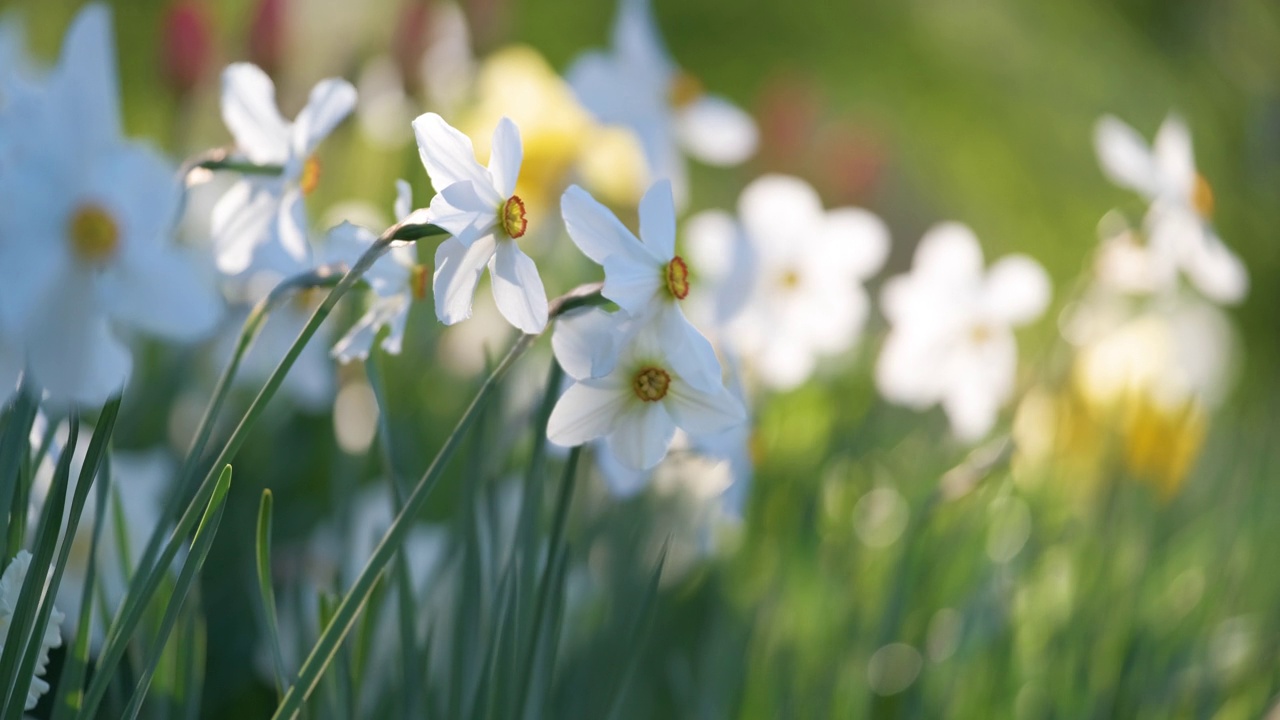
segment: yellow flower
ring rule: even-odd
[[[474,139],[477,154],[483,159],[489,155],[488,131],[505,115],[520,127],[524,151],[522,172],[515,192],[526,201],[531,231],[550,217],[559,217],[558,201],[561,193],[576,177],[609,204],[634,205],[644,190],[645,168],[639,145],[631,132],[620,127],[599,125],[578,102],[571,88],[535,49],[517,44],[492,53],[483,63],[478,73],[474,101],[462,114],[456,126]]]

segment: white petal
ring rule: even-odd
[[[712,393],[683,383],[673,382],[668,395],[663,401],[677,426],[691,434],[697,435],[723,432],[746,421],[745,407],[721,384]]]
[[[255,248],[262,243],[272,241],[275,236],[281,200],[274,187],[244,179],[236,183],[217,202],[212,210],[211,229],[217,267],[221,272],[233,275],[241,273],[252,264]]]
[[[319,259],[322,264],[344,264],[348,267],[352,266],[370,247],[376,240],[375,234],[366,228],[344,221],[328,231],[325,237],[324,250]],[[375,267],[383,263],[376,263]]]
[[[362,360],[366,359],[378,332],[385,325],[392,328],[382,347],[392,354],[398,354],[404,325],[403,321],[408,311],[408,303],[404,295],[390,298],[380,298],[334,346],[330,354],[341,363],[348,363],[357,359]]]
[[[90,4],[78,13],[67,32],[57,73],[64,89],[73,95],[75,112],[87,120],[78,125],[83,136],[65,140],[77,142],[82,153],[105,149],[121,140],[118,78],[110,11],[102,4]]]
[[[990,317],[995,317],[1015,326],[1031,322],[1040,316],[1048,306],[1051,292],[1048,275],[1040,264],[1026,255],[1016,254],[1002,258],[991,266],[987,276],[984,302]]]
[[[789,342],[779,339],[762,348],[754,357],[756,371],[762,383],[772,389],[785,392],[797,388],[811,377],[817,364],[817,358],[812,349],[794,341]]]
[[[475,288],[481,273],[495,250],[493,235],[480,238],[467,247],[452,237],[438,246],[435,257],[435,270],[433,278],[433,290],[437,315],[442,324],[451,325],[470,317]]]
[[[947,371],[948,384],[941,402],[954,432],[959,439],[969,442],[979,440],[989,432],[994,425],[1000,406],[1011,396],[1014,386],[1017,361],[1016,343],[1011,333],[997,331],[983,343],[964,345],[949,355]]]
[[[612,39],[614,50],[629,66],[649,71],[655,76],[668,77],[675,69],[666,50],[655,22],[649,0],[621,0],[613,28]]]
[[[548,305],[545,291],[534,261],[521,251],[514,241],[506,240],[498,243],[495,252],[489,261],[492,291],[499,311],[513,326],[528,334],[538,334],[545,328],[548,315]]]
[[[435,113],[426,113],[415,119],[413,125],[423,163],[431,179],[432,185],[437,191],[458,182],[471,182],[477,194],[490,200],[490,204],[495,208],[506,199],[498,197],[490,172],[477,162],[471,139],[451,126]]]
[[[565,77],[583,106],[604,123],[630,125],[639,116],[659,114],[654,99],[647,93],[635,91],[635,79],[629,76],[626,66],[615,58],[600,52],[587,52],[578,57],[565,73]]]
[[[356,105],[357,97],[355,88],[346,80],[339,78],[327,78],[316,84],[309,95],[308,103],[298,115],[295,121],[291,139],[294,159],[303,160],[312,154],[321,141],[331,133],[333,129],[349,115]]]
[[[647,486],[652,476],[652,472],[645,470],[635,470],[624,466],[610,450],[607,442],[598,441],[591,445],[597,466],[606,485],[615,498],[625,498],[634,496]]]
[[[402,179],[397,179],[395,184],[396,186],[396,197],[393,209],[396,221],[401,221],[408,217],[413,209],[413,201],[411,185],[406,181]]]
[[[302,192],[297,187],[287,191],[281,201],[279,213],[276,219],[276,234],[282,247],[288,256],[303,266],[311,265],[311,249],[308,241],[307,222]]]
[[[1146,142],[1139,133],[1127,124],[1112,116],[1106,115],[1099,119],[1094,130],[1095,149],[1102,169],[1112,182],[1122,187],[1134,190],[1151,199],[1159,193],[1159,182],[1158,173],[1152,153]]]
[[[719,166],[731,166],[740,164],[752,156],[757,149],[759,136],[756,124],[749,114],[722,97],[706,95],[677,114],[676,132],[689,155],[707,164]]]
[[[666,454],[677,427],[661,401],[633,404],[619,417],[613,430],[607,437],[608,447],[623,466],[635,470],[647,470],[658,464]]]
[[[632,316],[637,316],[647,313],[651,303],[655,303],[664,284],[662,267],[652,260],[640,263],[622,255],[618,254],[607,257],[604,262],[605,278],[602,295],[606,298],[616,303],[627,313]]]
[[[95,408],[121,390],[131,371],[131,357],[124,345],[112,334],[107,316],[95,291],[97,283],[89,271],[79,270],[63,275],[56,287],[46,294],[27,327],[29,367],[34,378],[58,404],[75,403]]]
[[[790,237],[785,231],[798,227],[802,229],[818,226],[824,216],[821,200],[817,193],[807,182],[795,177],[779,175],[765,175],[751,182],[741,193],[738,204],[739,215],[746,231],[755,246],[767,257],[772,257],[780,253],[789,253]]]
[[[603,265],[606,258],[616,254],[639,261],[649,254],[640,241],[618,219],[614,213],[577,185],[572,185],[563,193],[561,200],[562,214],[567,231],[577,247],[594,262]]]
[[[1153,145],[1155,163],[1166,191],[1178,198],[1190,198],[1196,183],[1196,170],[1191,135],[1187,125],[1179,116],[1171,114],[1164,121],[1157,132]]]
[[[221,104],[223,119],[239,146],[253,162],[268,164],[283,164],[288,159],[290,126],[280,115],[276,105],[274,85],[269,77],[258,67],[249,63],[234,63],[223,71]]]
[[[573,447],[608,434],[615,428],[621,415],[635,398],[626,387],[621,387],[610,379],[592,379],[573,383],[561,396],[548,419],[547,436],[550,442],[563,447]]]
[[[161,337],[182,342],[198,340],[212,332],[221,317],[223,306],[220,295],[199,273],[189,257],[176,248],[155,248],[148,256],[135,258],[130,263],[120,263],[100,276],[112,319]]]
[[[488,170],[492,177],[498,194],[505,199],[514,195],[522,162],[522,145],[519,131],[514,122],[504,116],[499,121],[495,129],[491,144],[491,152]]]
[[[668,262],[675,254],[675,209],[670,180],[660,180],[649,188],[639,203],[640,235],[643,242],[657,259]]]
[[[558,318],[552,336],[552,346],[556,359],[567,374],[577,380],[602,377],[612,372],[616,364],[619,351],[619,342],[623,337],[620,326],[626,321],[615,314],[606,312],[599,308],[592,307],[574,311]]]
[[[654,326],[663,356],[667,358],[672,368],[687,384],[710,393],[723,386],[722,373],[720,365],[711,342],[689,322],[676,302],[667,302],[660,308]]]
[[[453,237],[468,245],[495,225],[497,220],[496,210],[482,215],[473,210],[459,208],[453,205],[443,191],[433,197],[425,216],[421,219],[426,223],[434,224],[450,233]],[[470,189],[474,186],[469,181],[448,186],[449,194],[467,204],[474,204],[471,199],[476,196]]]
[[[823,249],[829,256],[828,261],[832,267],[837,267],[849,273],[856,279],[865,279],[871,277],[883,267],[890,249],[889,229],[879,217],[867,211],[854,208],[838,208],[827,212],[823,230],[823,238],[827,241]]]
[[[983,271],[983,259],[981,247],[977,238],[971,229],[961,223],[947,222],[935,225],[923,237],[916,249],[913,260],[913,273],[937,279],[977,280]]]
[[[924,409],[940,400],[944,391],[946,378],[940,370],[946,361],[945,350],[931,339],[895,329],[887,336],[877,360],[875,372],[877,389],[886,400],[917,409]]]

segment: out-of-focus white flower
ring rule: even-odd
[[[624,226],[611,211],[577,186],[570,187],[562,196],[562,214],[571,238],[581,251],[604,268],[605,278],[602,294],[639,322],[619,325],[637,331],[647,322],[659,326],[668,353],[689,357],[685,379],[709,391],[722,385],[720,367],[710,342],[688,322],[679,305],[690,293],[690,270],[684,259],[675,253],[676,220],[670,182],[664,180],[654,184],[643,197],[639,206],[640,224],[639,238]]]
[[[932,228],[918,245],[911,272],[888,280],[882,292],[883,310],[892,327],[878,359],[876,378],[881,393],[890,401],[921,410],[940,402],[956,435],[964,441],[977,441],[992,428],[1000,408],[1013,393],[1017,363],[1017,346],[1011,328],[1035,320],[1046,308],[1050,295],[1050,282],[1042,267],[1028,256],[1006,255],[985,272],[980,244],[970,229],[958,223],[945,223]]]
[[[165,498],[173,483],[176,469],[171,458],[162,449],[141,453],[114,453],[111,458],[110,504],[105,510],[103,527],[97,548],[94,616],[90,631],[91,648],[96,651],[104,639],[103,609],[111,617],[122,601],[130,579],[124,568],[136,568],[148,540],[157,527]],[[73,636],[78,625],[85,582],[89,565],[98,494],[95,486],[87,495],[80,522],[73,537],[67,563],[57,596],[57,604],[66,611],[64,630]],[[54,437],[54,445],[37,471],[32,490],[33,502],[30,510],[33,526],[50,491],[56,464],[65,444],[66,425],[61,425]],[[68,497],[75,495],[91,429],[81,429],[82,440],[77,444],[71,467]],[[124,547],[129,551],[126,558],[120,554]],[[69,502],[64,514],[70,516]],[[33,443],[37,434],[33,428]]]
[[[1211,224],[1214,202],[1212,188],[1196,170],[1190,133],[1184,122],[1174,114],[1167,117],[1157,132],[1154,142],[1151,146],[1129,125],[1109,115],[1101,118],[1095,128],[1095,147],[1103,170],[1116,185],[1135,191],[1152,203],[1143,224],[1150,248],[1164,257],[1159,261],[1181,270],[1196,289],[1214,302],[1232,304],[1243,299],[1248,290],[1248,274],[1241,260],[1223,244]]]
[[[30,552],[22,549],[13,559],[0,577],[0,648],[3,648],[9,633],[23,583],[26,579],[32,556]],[[24,710],[32,710],[41,696],[49,690],[49,683],[42,678],[47,668],[49,650],[62,646],[61,627],[64,618],[62,612],[55,607],[51,609],[48,625],[42,638],[33,676],[31,683],[25,693]]]
[[[512,325],[526,333],[539,333],[546,326],[548,309],[545,291],[534,261],[521,250],[515,240],[524,235],[528,225],[523,200],[514,194],[523,155],[519,131],[509,119],[501,119],[494,132],[488,168],[477,162],[471,140],[432,112],[419,116],[413,123],[423,163],[437,192],[422,222],[435,223],[453,236],[437,247],[433,285],[437,317],[448,326],[470,317],[472,301],[481,272],[488,265],[495,300],[500,312]]]
[[[699,81],[682,71],[670,57],[655,26],[649,0],[621,0],[613,31],[612,52],[591,51],[581,56],[565,74],[584,105],[603,122],[629,127],[639,136],[649,166],[650,180],[670,179],[677,202],[683,206],[688,192],[687,170],[682,151],[703,162],[716,165],[738,165],[756,152],[758,129],[750,116],[725,98],[705,93]]]
[[[410,307],[414,301],[425,299],[428,289],[428,268],[418,262],[415,246],[409,244],[393,245],[385,257],[376,262],[364,276],[376,296],[366,312],[330,351],[333,357],[344,363],[366,359],[380,329],[385,326],[390,330],[381,345],[388,353],[399,354]],[[330,231],[328,240],[330,259],[353,263],[376,241],[376,235],[365,228],[345,223]],[[398,179],[395,212],[398,221],[406,218],[412,211],[412,190],[407,182]]]
[[[115,334],[114,326],[131,327],[181,342],[198,339],[213,328],[221,312],[219,298],[184,255],[165,241],[173,234],[182,193],[169,163],[147,148],[121,137],[117,79],[109,12],[101,5],[90,5],[76,16],[66,38],[60,62],[45,81],[16,87],[7,99],[0,135],[11,138],[0,161],[0,264],[5,280],[0,285],[0,325],[21,336],[33,378],[57,401],[98,405],[120,390],[132,370],[130,352]]]
[[[721,383],[709,388],[689,379],[705,374],[701,359],[677,350],[686,341],[682,333],[671,326],[627,318],[592,308],[559,320],[552,343],[557,359],[574,382],[557,402],[548,422],[548,439],[559,446],[572,447],[604,436],[610,450],[624,466],[639,470],[651,468],[664,457],[678,427],[691,435],[720,432],[745,421],[745,409]]]
[[[311,264],[304,199],[320,181],[320,165],[314,154],[320,142],[350,113],[357,101],[353,85],[340,78],[324,79],[312,89],[308,103],[292,123],[283,120],[276,106],[274,83],[260,68],[247,62],[229,65],[223,73],[222,116],[240,151],[251,164],[282,167],[281,175],[246,174],[213,207],[212,234],[219,269],[226,274],[240,274],[254,265],[263,266],[262,250],[265,246],[283,250],[287,266],[270,268],[278,272],[293,273]]]
[[[237,377],[237,384],[258,387],[265,382],[287,352],[327,293],[328,289],[310,289],[299,292],[292,298],[276,307],[269,315],[242,361]],[[310,342],[305,345],[281,385],[281,391],[301,409],[308,412],[321,412],[331,407],[336,390],[335,367],[328,351],[334,340],[334,324],[326,322],[321,324]],[[239,312],[232,313],[224,327],[213,356],[217,361],[216,368],[220,369],[231,355],[248,314],[248,307],[282,278],[270,273],[258,273],[250,287],[241,290],[233,289],[233,295],[245,303]]]
[[[722,213],[710,212],[690,219],[686,232],[697,268],[705,273],[717,302],[713,315],[725,334],[768,386],[779,389],[795,388],[811,375],[819,357],[849,350],[858,341],[869,313],[869,301],[861,284],[881,268],[889,252],[889,233],[883,222],[869,211],[853,208],[824,209],[816,190],[798,178],[769,174],[750,183],[739,198],[740,227]]]

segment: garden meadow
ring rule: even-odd
[[[1270,555],[1280,538],[1275,224],[1280,218],[1280,11],[1268,3],[1084,3],[1032,9],[1010,2],[759,6],[712,3],[430,0],[0,3],[0,679],[0,718],[271,718],[1280,717],[1280,579]]]

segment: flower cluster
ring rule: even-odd
[[[112,33],[106,8],[91,5],[79,14],[69,30],[58,65],[37,80],[24,76],[6,78],[0,117],[0,263],[5,279],[0,285],[0,392],[12,391],[20,372],[28,373],[31,386],[45,389],[53,402],[98,405],[122,388],[131,371],[132,359],[116,328],[130,328],[177,341],[197,340],[212,330],[221,312],[221,302],[184,251],[169,244],[182,200],[182,187],[175,179],[174,168],[153,150],[122,136]],[[13,72],[6,63],[0,74]]]

